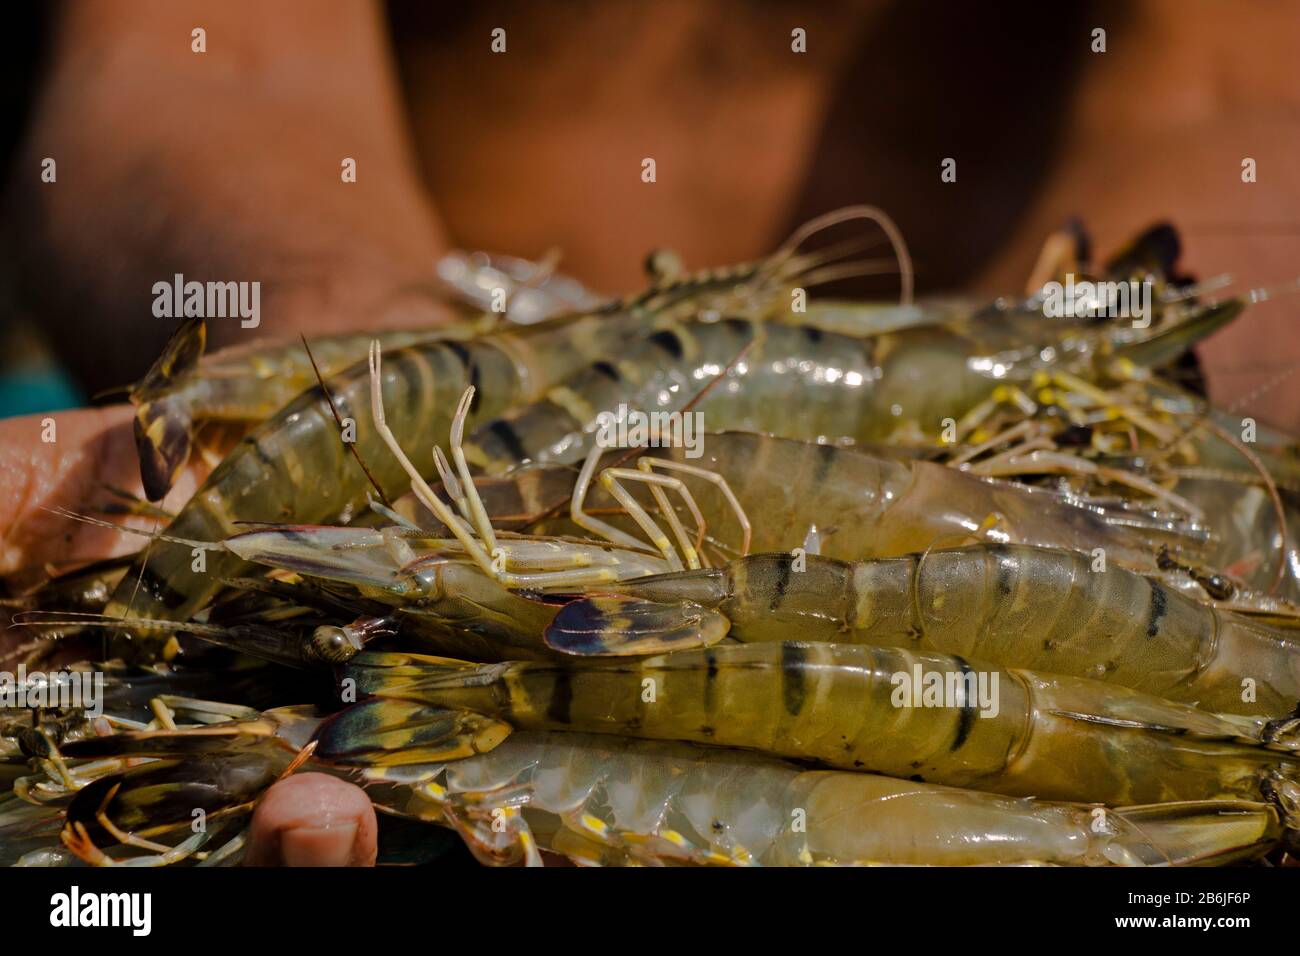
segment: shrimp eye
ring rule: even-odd
[[[1235,587],[1230,580],[1220,575],[1215,574],[1207,577],[1199,577],[1198,581],[1209,596],[1217,600],[1228,600],[1232,598],[1235,592]]]
[[[344,663],[362,649],[361,641],[345,628],[329,625],[322,625],[314,630],[310,642],[311,655],[318,660],[330,663]]]

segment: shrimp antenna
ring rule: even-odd
[[[91,401],[96,402],[109,397],[120,395],[128,395],[134,387],[133,385],[119,385],[108,387],[98,391],[91,395]]]
[[[905,306],[912,305],[914,293],[914,271],[910,253],[901,232],[891,217],[878,207],[867,205],[854,205],[830,212],[817,217],[799,227],[773,254],[770,261],[778,266],[793,257],[804,242],[816,233],[845,222],[861,219],[872,221],[878,225],[890,241],[897,260],[900,279],[900,304]]]
[[[1280,543],[1280,550],[1276,568],[1267,593],[1271,595],[1275,594],[1282,581],[1287,565],[1287,551],[1288,529],[1285,511],[1275,480],[1259,457],[1226,429],[1207,417],[1199,417],[1192,429],[1204,427],[1234,448],[1262,478],[1278,522]]]
[[[42,506],[41,509],[49,513],[90,525],[109,529],[119,533],[147,538],[153,541],[159,540],[192,548],[215,551],[226,550],[222,543],[183,538],[158,532],[139,529],[83,514],[58,506],[51,508]]]
[[[341,438],[344,428],[343,422],[330,392],[325,383],[306,337],[304,333],[301,339],[318,382],[325,397],[338,427]],[[345,442],[352,455],[364,473],[368,481],[378,495],[384,506],[391,509],[392,503],[389,499],[358,451],[354,442]]]

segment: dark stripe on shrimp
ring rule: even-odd
[[[433,381],[433,369],[419,354],[409,350],[395,352],[390,361],[385,361],[385,370],[391,368],[401,383],[402,393],[395,397],[385,390],[385,403],[390,411],[396,407],[404,408],[412,418],[418,417],[419,425],[424,426],[426,410],[432,403],[424,400],[425,380]],[[412,431],[417,434],[423,433],[425,428],[421,427]],[[326,417],[332,422],[334,417],[327,410]],[[339,449],[346,447],[340,444]]]
[[[998,592],[1004,596],[1009,596],[1012,592],[1013,569],[1012,564],[1013,559],[1009,550],[1000,544],[988,547],[995,563],[995,579]]]
[[[591,365],[593,370],[607,378],[612,382],[619,383],[622,377],[616,368],[610,363],[606,361],[597,361]]]
[[[470,414],[475,413],[481,404],[483,393],[480,383],[480,366],[470,349],[461,342],[443,342],[444,349],[455,357],[461,367],[462,375],[475,389],[470,405]],[[429,369],[432,380],[436,382],[437,378],[430,362]]]
[[[573,694],[570,671],[563,668],[557,668],[554,673],[554,684],[547,708],[547,718],[556,723],[568,725],[571,721],[571,710],[573,698]]]
[[[1146,631],[1147,638],[1155,638],[1159,632],[1160,622],[1167,612],[1167,599],[1160,584],[1153,579],[1148,578],[1151,594]]]
[[[472,363],[472,359],[469,350],[462,343],[456,342],[445,342],[446,349],[456,356],[464,369],[468,372]]]
[[[481,384],[481,367],[479,363],[475,362],[470,365],[470,383],[475,389],[470,405],[470,414],[476,414],[482,402],[484,391]]]
[[[247,442],[256,458],[267,468],[272,470],[276,469],[277,465],[275,461],[261,444],[260,439],[256,436],[249,436],[243,440]],[[325,400],[322,395],[322,402]]]
[[[711,714],[714,708],[715,700],[715,684],[719,670],[716,653],[709,649],[705,654],[706,667],[703,694],[704,709],[706,714]]]
[[[769,604],[769,610],[775,611],[784,600],[790,583],[792,572],[793,558],[787,555],[777,557],[775,561],[775,576],[773,594]]]
[[[821,486],[829,473],[839,452],[835,445],[818,442],[815,446],[814,463],[814,473],[811,487],[816,488]]]
[[[511,423],[503,419],[496,419],[489,426],[489,432],[499,441],[503,444],[511,459],[517,462],[527,458],[528,454],[519,436]]]
[[[681,358],[684,353],[684,346],[679,336],[671,330],[662,330],[652,334],[648,337],[650,342],[667,352],[675,359]]]
[[[804,704],[806,697],[806,653],[803,646],[795,643],[787,642],[782,644],[781,653],[782,676],[781,681],[783,703],[786,711],[791,715],[798,715]]]
[[[954,752],[964,745],[978,717],[978,701],[973,699],[967,690],[971,685],[967,680],[967,676],[974,677],[974,672],[968,663],[962,657],[953,657],[960,669],[961,677],[959,683],[962,693],[962,701],[959,715],[957,732],[953,743],[950,749]]]
[[[555,427],[550,423],[564,423],[569,430],[581,430],[585,422],[576,417],[570,409],[554,399],[548,394],[541,399],[537,405],[530,409],[516,421],[525,422],[535,418],[546,426]]]

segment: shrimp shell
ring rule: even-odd
[[[521,662],[468,666],[415,655],[362,653],[343,669],[361,692],[437,706],[473,710],[523,729],[572,730],[733,746],[855,770],[1012,795],[1122,805],[1213,799],[1261,800],[1300,771],[1294,748],[1294,723],[1212,714],[1127,689],[1079,678],[978,664],[956,657],[860,645],[787,643],[712,646],[638,660],[588,660],[567,664]],[[928,695],[934,681],[942,694],[934,703]]]
[[[757,754],[603,735],[524,732],[513,735],[488,753],[445,764],[434,787],[400,788],[390,805],[400,812],[455,825],[483,863],[512,863],[526,856],[522,838],[526,831],[539,845],[585,864],[668,863],[786,866],[864,864],[921,865],[1055,864],[1060,865],[1155,865],[1224,862],[1259,855],[1273,845],[1280,832],[1272,806],[1232,801],[1172,804],[1107,811],[1081,806],[1015,798],[857,773],[807,770]],[[523,815],[503,828],[498,823],[509,809],[522,808]],[[403,767],[371,778],[400,783]]]

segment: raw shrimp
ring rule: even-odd
[[[247,561],[291,571],[343,598],[361,614],[370,605],[380,613],[395,614],[404,631],[438,652],[484,660],[545,659],[559,656],[545,645],[541,636],[559,608],[534,592],[514,590],[488,574],[465,555],[455,539],[430,539],[417,532],[355,528],[299,528],[286,531],[271,528],[234,536],[224,545]],[[541,538],[517,539],[503,535],[501,545],[509,551],[512,567],[570,567],[575,579],[552,586],[566,592],[588,581],[595,584],[661,573],[666,569],[658,556],[597,543]],[[718,614],[666,603],[647,625],[657,633],[657,640],[670,641],[672,634],[722,636],[726,626]]]
[[[351,460],[348,445],[342,441],[331,404],[356,427],[354,447],[381,485],[392,486],[405,475],[389,454],[366,416],[358,414],[370,397],[370,367],[364,362],[334,376],[327,391],[320,387],[307,391],[251,433],[225,459],[166,530],[174,537],[214,541],[231,534],[237,521],[314,521],[346,518],[364,499],[367,478]],[[434,470],[428,436],[446,431],[458,397],[473,381],[480,385],[474,415],[492,415],[530,395],[595,354],[604,353],[670,303],[664,300],[642,310],[567,318],[461,343],[435,340],[388,354],[382,382],[384,404],[403,412],[391,422],[400,441],[416,449],[416,462],[427,472]],[[215,592],[220,576],[237,573],[237,563],[216,558],[204,572],[195,571],[190,548],[158,542],[126,576],[108,606],[109,615],[178,619],[187,617]],[[690,296],[664,294],[663,299],[678,302]]]
[[[729,637],[748,642],[779,641],[795,636],[802,640],[881,645],[957,655],[998,664],[1106,681],[1216,712],[1277,717],[1295,710],[1300,699],[1300,629],[1222,610],[1191,599],[1153,579],[1113,566],[1101,566],[1089,555],[1055,549],[996,545],[931,550],[902,557],[850,562],[787,553],[756,554],[723,567],[624,582],[616,590],[653,608],[660,602],[716,609],[730,621]],[[602,652],[603,601],[612,619],[609,637],[617,646],[632,614],[627,603],[595,597],[566,607],[549,627],[548,641],[558,648]]]
[[[1113,810],[1013,798],[859,773],[807,770],[757,754],[603,735],[529,732],[514,734],[490,752],[445,764],[432,784],[405,786],[412,769],[426,777],[429,768],[383,768],[365,772],[372,784],[389,782],[394,811],[455,826],[482,863],[539,862],[533,845],[562,854],[581,864],[668,863],[777,866],[869,864],[930,865],[1048,864],[1101,866],[1218,863],[1257,856],[1274,846],[1280,833],[1275,810],[1266,804],[1238,802],[1179,803]],[[340,723],[363,716],[365,704],[338,717]]]
[[[1217,715],[1117,686],[1079,678],[978,664],[956,657],[861,645],[785,643],[716,646],[636,660],[576,660],[572,663],[516,662],[475,666],[417,655],[364,652],[341,670],[358,692],[441,707],[469,709],[504,720],[519,730],[559,729],[735,746],[855,770],[1012,795],[1123,805],[1206,799],[1268,800],[1281,791],[1294,792],[1300,759],[1295,750],[1296,721]]]
[[[326,378],[364,358],[371,342],[376,339],[388,350],[431,339],[465,340],[491,331],[504,323],[532,324],[565,312],[594,310],[603,302],[573,281],[541,265],[509,257],[453,252],[438,260],[437,275],[456,296],[483,313],[480,317],[448,322],[436,327],[317,336],[310,341],[310,352],[298,342],[279,345],[257,342],[203,356],[204,324],[199,320],[184,322],[146,377],[129,392],[138,407],[136,425],[144,483],[149,500],[161,500],[188,456],[195,424],[207,421],[258,424],[315,383],[317,371]]]
[[[226,349],[199,360],[204,348],[205,326],[201,319],[189,319],[178,329],[149,373],[129,393],[136,407],[134,426],[145,493],[151,502],[163,498],[190,457],[196,422],[236,422],[250,426],[264,420],[316,382],[313,357],[322,377],[328,378],[364,357],[371,341],[377,338],[388,349],[398,348],[434,338],[449,340],[470,337],[470,328],[458,336],[454,328],[346,334],[318,338],[310,342],[311,356],[301,342],[281,345],[258,343]]]
[[[560,607],[579,594],[630,579],[662,574],[668,569],[660,556],[628,548],[581,540],[501,535],[498,545],[516,570],[491,575],[466,555],[457,539],[434,539],[412,530],[291,526],[266,528],[228,538],[220,546],[247,561],[296,575],[297,580],[229,579],[230,585],[290,602],[273,619],[265,607],[251,619],[224,620],[210,613],[206,620],[182,622],[139,618],[110,618],[97,614],[44,616],[31,622],[44,628],[56,624],[119,629],[145,634],[160,632],[187,634],[265,660],[302,668],[345,662],[374,637],[395,635],[423,650],[481,661],[554,659],[564,657],[542,639]],[[713,642],[724,636],[728,624],[721,613],[679,601],[639,607],[639,624],[648,647],[660,652],[680,640],[686,647]],[[528,568],[544,568],[550,582],[546,587],[522,587],[534,573]],[[624,633],[618,654],[642,653]],[[314,606],[326,616],[303,613]]]
[[[434,340],[395,351],[385,363],[381,389],[382,404],[397,411],[392,424],[394,441],[417,448],[413,465],[427,475],[435,464],[426,437],[445,431],[460,394],[472,383],[478,390],[470,411],[475,418],[491,418],[517,403],[538,397],[548,386],[598,357],[615,351],[629,337],[652,332],[656,325],[704,310],[763,310],[771,291],[815,270],[822,260],[799,253],[799,244],[815,229],[862,213],[851,209],[810,223],[767,260],[658,283],[644,294],[593,313],[569,316],[464,342]],[[371,366],[360,363],[334,376],[327,391],[321,386],[305,392],[244,439],[217,468],[167,529],[171,537],[212,541],[228,536],[238,521],[298,521],[347,520],[364,501],[367,477],[352,462],[334,413],[352,420],[356,434],[350,452],[371,465],[374,480],[381,486],[406,478],[405,468],[388,454],[379,430],[355,412],[371,395]],[[224,556],[200,572],[190,548],[157,542],[120,584],[106,610],[110,615],[168,619],[187,618],[215,592],[219,578],[238,572],[236,563]],[[160,651],[156,641],[118,648],[124,654],[152,654]]]
[[[638,449],[637,454],[692,465],[724,478],[745,512],[763,518],[752,525],[752,551],[804,550],[847,560],[904,554],[929,547],[976,541],[1021,543],[1086,551],[1103,547],[1110,561],[1144,571],[1157,571],[1156,557],[1161,547],[1196,556],[1205,547],[1204,533],[1189,524],[1117,507],[1111,508],[1014,483],[979,477],[929,462],[886,457],[861,449],[741,432],[703,434],[699,457],[691,458],[682,447]],[[562,466],[521,469],[508,477],[480,481],[479,490],[488,513],[506,528],[538,530],[553,534],[583,533],[566,516],[538,523],[530,519],[570,500],[578,473]],[[736,554],[733,511],[719,488],[702,481],[692,483],[692,491],[709,526],[710,540],[725,557]],[[587,500],[591,511],[606,513],[619,504],[594,485]],[[422,526],[437,527],[428,514],[411,502],[397,506]],[[606,466],[624,455],[616,450],[600,463]]]
[[[1103,324],[1098,328],[1055,324],[1051,336],[1027,346],[1013,331],[988,321],[977,324],[978,334],[942,326],[922,326],[864,338],[839,335],[812,327],[733,317],[668,325],[624,351],[617,360],[601,359],[551,387],[542,398],[477,427],[466,446],[468,460],[489,473],[498,475],[525,463],[574,463],[585,454],[605,414],[615,415],[621,406],[646,415],[679,412],[717,380],[699,400],[698,409],[710,431],[744,430],[820,442],[932,442],[949,421],[959,419],[997,391],[1049,369],[1088,369],[1100,355],[1125,357],[1135,363],[1167,359],[1232,319],[1241,306],[1232,303],[1172,310],[1169,319],[1144,330]]]

